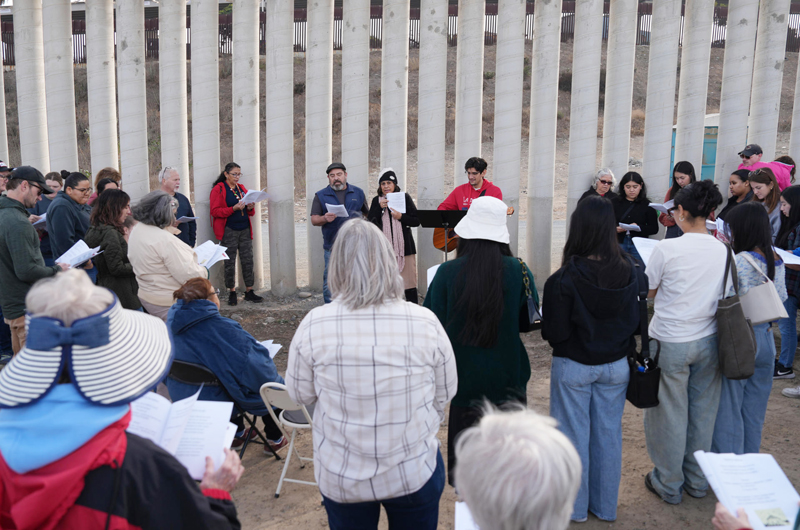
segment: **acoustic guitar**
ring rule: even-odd
[[[445,234],[445,228],[434,228],[433,239],[433,246],[437,249],[443,251],[450,252],[456,249],[458,245],[458,237],[453,228],[447,229],[447,249],[445,250],[446,239]],[[509,207],[506,214],[509,216],[513,215],[515,211],[513,207]]]

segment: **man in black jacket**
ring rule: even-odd
[[[180,175],[177,169],[167,166],[161,170],[158,177],[160,182],[161,190],[174,197],[178,202],[178,207],[175,214],[176,222],[175,227],[181,232],[175,235],[182,241],[191,247],[194,247],[196,242],[196,220],[179,221],[182,217],[193,218],[194,214],[193,210],[188,198],[177,191],[180,186]]]

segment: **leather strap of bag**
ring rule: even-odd
[[[623,222],[625,218],[632,210],[636,204],[635,202],[630,205],[620,218],[618,222]]]
[[[721,299],[727,298],[726,297],[727,290],[726,289],[729,270],[733,269],[733,273],[731,276],[732,283],[734,288],[735,295],[738,296],[738,275],[736,270],[735,263],[732,259],[733,254],[730,245],[725,244],[727,250],[727,254],[724,278],[723,282],[722,291],[722,295]]]
[[[648,330],[648,320],[647,301],[648,291],[646,277],[643,268],[639,262],[628,257],[629,261],[634,268],[636,276],[639,296],[640,318],[641,354],[642,358],[650,358],[650,342]],[[656,366],[657,366],[660,354],[660,344],[653,359]]]
[[[751,256],[750,256],[745,252],[739,254],[759,273],[765,278],[765,283],[772,283],[768,276],[764,273]]]

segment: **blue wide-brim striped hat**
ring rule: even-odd
[[[140,312],[123,309],[115,295],[114,301],[101,313],[77,320],[67,327],[60,320],[49,317],[26,317],[27,340],[25,346],[0,372],[0,408],[10,408],[30,405],[43,397],[56,385],[65,366],[74,385],[85,399],[96,404],[110,406],[129,403],[155,387],[167,375],[172,359],[172,346],[166,326],[160,319]]]

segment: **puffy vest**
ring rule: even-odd
[[[344,206],[345,206],[351,218],[359,216],[362,206],[366,200],[363,190],[351,184],[347,184]],[[323,247],[326,251],[331,249],[340,228],[348,219],[342,217],[338,217],[333,221],[322,226],[323,243]],[[328,212],[324,204],[340,204],[335,191],[329,186],[315,193],[323,208],[323,212]]]

